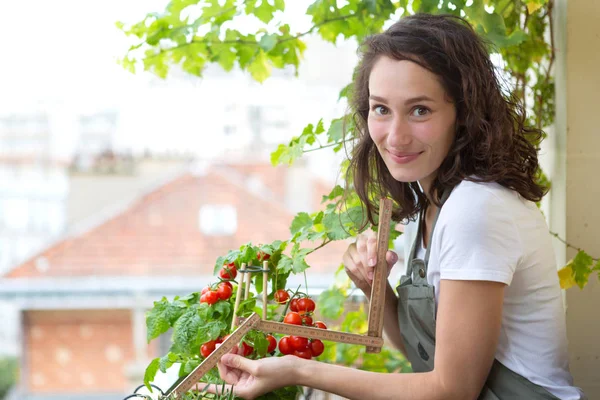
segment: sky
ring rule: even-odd
[[[52,113],[51,130],[60,133],[53,143],[55,158],[68,159],[73,153],[77,138],[77,128],[73,115],[91,113],[98,110],[114,108],[125,109],[122,126],[125,133],[119,132],[118,142],[125,146],[130,145],[162,149],[172,146],[176,148],[201,148],[200,137],[191,137],[185,127],[185,117],[197,111],[193,82],[165,83],[178,86],[181,94],[170,100],[157,96],[157,90],[146,96],[149,86],[156,85],[156,78],[148,73],[131,74],[117,64],[117,59],[123,57],[133,40],[116,28],[115,22],[135,23],[141,20],[147,12],[162,12],[169,1],[163,0],[120,0],[86,1],[82,0],[18,1],[0,0],[0,15],[4,16],[0,29],[3,52],[0,68],[0,115],[38,110]],[[305,0],[286,1],[286,11],[280,18],[291,25],[292,31],[300,32],[310,28],[310,18],[303,13],[311,1]],[[338,88],[333,94],[351,80],[351,72],[355,63],[354,44],[345,44],[345,54],[351,55],[347,62],[341,63],[333,81]],[[305,63],[305,73],[313,79],[329,79],[316,63]],[[256,20],[251,17],[236,21],[236,29],[251,31],[256,30]],[[335,109],[338,96],[322,100]],[[170,136],[163,135],[165,128],[171,131]],[[318,47],[311,44],[306,53]],[[266,80],[265,87],[273,84]],[[314,122],[307,117],[307,123]],[[191,139],[197,143],[188,144]]]

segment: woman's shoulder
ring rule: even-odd
[[[456,186],[443,206],[438,220],[441,226],[451,226],[455,229],[466,229],[472,232],[480,232],[495,226],[510,226],[515,225],[515,216],[522,214],[525,209],[530,207],[518,193],[495,182],[483,182],[463,181]]]
[[[516,191],[503,186],[495,182],[477,182],[465,180],[458,184],[453,190],[443,208],[444,214],[479,216],[485,215],[488,216],[500,213],[503,214],[510,213],[524,207],[530,207],[529,202],[521,197]]]

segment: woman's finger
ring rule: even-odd
[[[388,250],[386,254],[386,259],[388,266],[388,275],[398,260],[398,256],[396,252],[389,250]]]
[[[374,237],[369,237],[366,242],[366,257],[367,261],[366,268],[366,273],[369,283],[371,283],[373,278],[374,273],[374,269],[377,264],[377,239]]]

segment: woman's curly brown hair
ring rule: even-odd
[[[548,189],[535,182],[538,169],[537,148],[531,143],[539,143],[543,133],[537,128],[526,126],[525,110],[514,96],[504,94],[484,42],[466,21],[456,16],[417,14],[403,18],[383,33],[368,37],[362,45],[361,55],[350,103],[356,130],[357,143],[353,149],[347,178],[353,179],[355,190],[366,208],[369,221],[375,224],[376,202],[379,197],[390,196],[399,206],[393,210],[393,220],[402,221],[414,218],[427,202],[427,198],[416,182],[398,182],[391,176],[368,131],[367,120],[369,112],[369,76],[374,65],[380,57],[386,56],[396,60],[411,60],[437,75],[456,108],[457,114],[455,139],[448,154],[438,170],[430,194],[438,206],[440,194],[464,180],[479,182],[494,182],[516,191],[524,198],[538,202]]]

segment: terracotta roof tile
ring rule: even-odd
[[[222,173],[224,167],[210,168],[204,176],[185,174],[169,182],[141,198],[129,208],[92,229],[77,236],[62,240],[9,272],[7,278],[19,277],[100,276],[124,275],[133,276],[197,275],[212,274],[214,263],[217,257],[248,242],[257,244],[290,238],[289,227],[294,215],[283,207],[284,183],[285,174],[280,169],[265,165],[230,167],[244,180],[251,174],[257,174],[276,198],[266,198],[247,190]],[[203,235],[198,226],[198,213],[203,204],[230,204],[236,207],[238,228],[234,235],[219,237]],[[347,244],[338,241],[310,256],[314,272],[334,271],[340,265],[342,256]],[[330,188],[316,180],[313,184],[318,185],[313,206],[320,203],[321,195]],[[38,260],[46,259],[48,269],[37,268]]]

